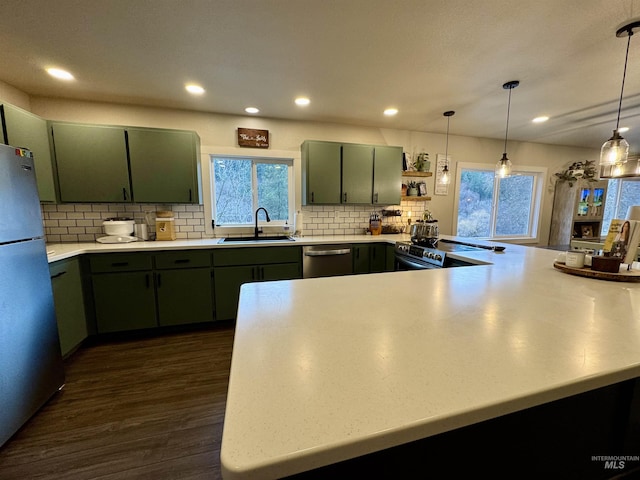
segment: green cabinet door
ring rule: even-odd
[[[28,148],[33,153],[39,197],[42,202],[55,202],[56,200],[51,154],[46,120],[14,106],[3,103],[0,107],[4,137],[4,143],[11,146]]]
[[[401,199],[402,171],[402,147],[386,146],[375,146],[374,151],[373,192],[373,203],[386,205],[393,204],[400,204]]]
[[[260,269],[260,279],[266,281],[282,280],[297,279],[302,278],[302,269],[300,263],[287,263],[283,264],[278,264],[266,265],[258,267]]]
[[[245,265],[243,266],[238,266],[218,267],[214,269],[214,286],[216,310],[216,320],[231,320],[236,318],[241,284],[258,281],[258,276],[257,267]]]
[[[146,272],[130,272],[93,274],[92,279],[93,292],[97,330],[99,334],[103,333],[152,328],[157,326],[156,313],[155,291],[153,278],[151,270]]]
[[[369,273],[370,266],[370,262],[369,258],[370,254],[370,244],[354,244],[352,247],[352,252],[353,270],[354,274],[364,274]]]
[[[374,244],[370,245],[369,258],[369,273],[378,273],[386,271],[386,244],[379,243],[381,244]]]
[[[355,274],[360,274],[377,273],[387,271],[387,245],[382,243],[377,243],[373,244],[352,244],[353,270]]]
[[[198,138],[195,132],[154,129],[147,129],[127,128],[126,132],[129,151],[133,200],[137,202],[178,203],[199,203],[197,168],[198,156]]]
[[[386,245],[386,254],[385,265],[386,265],[385,269],[388,273],[389,272],[395,271],[395,246],[393,245]]]
[[[341,204],[341,145],[337,143],[308,141],[303,143],[302,149],[303,179],[303,201],[305,205],[318,204]]]
[[[88,335],[81,274],[78,258],[74,259],[58,261],[50,265],[50,271],[61,350],[63,355],[67,355],[75,349]]]
[[[372,204],[374,163],[374,150],[372,146],[346,144],[342,146],[342,203],[349,204]],[[400,186],[398,186],[398,192],[400,192]]]
[[[51,132],[59,183],[60,197],[61,202],[131,202],[131,196],[124,129],[120,127],[57,123],[51,122]]]
[[[158,321],[160,326],[213,322],[214,318],[212,277],[210,268],[164,270],[155,272],[158,310]]]

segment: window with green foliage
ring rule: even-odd
[[[502,239],[535,238],[537,234],[543,182],[545,169],[531,168],[515,171],[513,175],[503,179],[495,177],[493,168],[488,169],[486,165],[461,163],[458,167],[457,188],[459,194],[457,208],[457,222],[456,235],[467,237]]]
[[[272,226],[291,222],[293,202],[292,160],[250,157],[212,156],[212,163],[213,173],[212,178],[213,216],[216,226],[222,226],[239,227],[253,225],[255,221],[255,212],[260,207],[264,207],[268,211]],[[264,217],[261,213],[259,217],[260,223],[264,222]]]

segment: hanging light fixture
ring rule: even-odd
[[[616,32],[616,37],[628,37],[623,74],[621,90],[618,108],[616,127],[613,131],[612,137],[604,143],[601,149],[600,161],[600,165],[616,165],[615,171],[621,171],[621,165],[627,162],[628,157],[629,145],[627,141],[619,135],[619,125],[624,88],[626,76],[629,51],[631,37],[640,27],[640,20],[635,20],[618,28]]]
[[[449,127],[450,117],[454,115],[456,111],[447,111],[442,114],[447,118],[446,146],[445,151],[445,162],[442,169],[442,174],[440,178],[440,183],[445,185],[450,183],[450,173],[448,167],[448,147]]]
[[[502,178],[507,177],[511,175],[511,169],[512,165],[511,161],[507,157],[507,145],[508,131],[510,108],[511,95],[511,91],[519,85],[519,81],[515,80],[514,81],[510,81],[503,84],[503,89],[509,89],[509,95],[507,116],[503,156],[497,163],[495,167],[495,176]]]

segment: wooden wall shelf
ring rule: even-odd
[[[403,177],[430,177],[433,175],[432,172],[411,171],[410,171],[403,171],[402,174]]]
[[[428,196],[404,196],[405,195],[401,196],[401,201],[430,201],[432,197]]]

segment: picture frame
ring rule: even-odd
[[[588,238],[593,237],[593,229],[591,225],[582,225],[581,229],[581,233],[583,238]]]
[[[419,183],[418,184],[418,188],[419,196],[426,196],[427,194],[426,182],[421,182]]]

